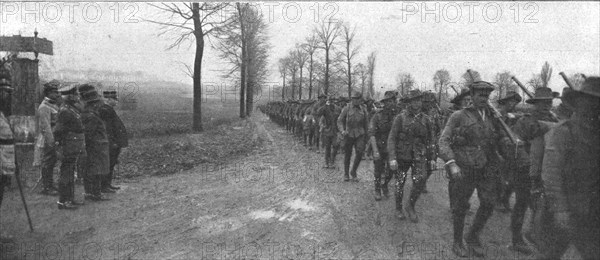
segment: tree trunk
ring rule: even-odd
[[[236,6],[237,6],[240,23],[242,47],[240,73],[241,71],[240,80],[240,95],[239,114],[240,118],[246,118],[246,110],[245,112],[246,107],[245,103],[246,97],[246,90],[247,86],[246,75],[247,72],[246,67],[247,66],[246,61],[246,54],[247,56],[246,47],[246,41],[244,31],[245,33],[244,22],[244,18],[245,16],[242,10],[240,3],[237,3]]]
[[[348,97],[351,97],[352,91],[352,84],[351,67],[350,59],[349,54],[350,56],[349,50],[348,53],[348,57],[347,61],[348,71],[347,77],[348,75]],[[348,50],[350,49],[346,49]]]
[[[247,76],[246,81],[246,114],[248,117],[252,115],[251,114],[253,109],[253,96],[255,83],[254,82],[254,77],[250,75],[249,74],[248,69],[250,65],[251,67],[252,60],[249,54],[248,55],[248,50],[246,50],[247,62],[245,68]],[[248,48],[246,43],[246,49]]]
[[[330,63],[329,56],[329,46],[325,46],[325,66],[324,85],[324,94],[326,95],[328,94],[329,82],[329,61]]]
[[[192,12],[195,30],[194,34],[196,41],[196,50],[194,62],[193,83],[193,131],[203,131],[202,120],[202,107],[201,109],[202,101],[201,74],[202,62],[204,48],[204,44],[203,33],[200,22],[200,10],[198,3],[193,3],[192,8]]]
[[[302,98],[302,85],[303,73],[303,69],[304,68],[300,67],[300,71],[299,86],[299,100],[303,99]]]
[[[312,86],[313,80],[313,55],[311,54],[310,58],[309,75],[309,99],[312,99],[312,92],[313,84]]]
[[[292,79],[291,87],[292,91],[291,95],[292,99],[295,99],[295,88],[296,80],[296,76],[295,72],[293,72]]]
[[[245,70],[246,65],[243,57],[244,57],[245,54],[244,47],[242,47],[242,60],[240,70],[241,74],[240,79],[240,97],[239,110],[239,114],[240,118],[245,118],[246,113],[245,112],[245,104],[246,76],[246,68]],[[241,44],[244,45],[244,43]]]
[[[365,78],[363,77],[361,77],[361,94],[364,95],[365,85]],[[372,95],[369,96],[372,97]]]
[[[441,104],[442,98],[442,89],[444,84],[442,83],[444,82],[440,82],[440,84],[438,92],[438,104],[442,105]]]
[[[283,74],[283,85],[281,95],[282,93],[281,98],[282,96],[282,101],[284,101],[285,97],[285,86],[286,74]]]

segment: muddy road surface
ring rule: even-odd
[[[111,201],[87,203],[76,211],[60,211],[56,209],[55,198],[30,194],[30,210],[37,231],[29,233],[17,192],[9,193],[2,208],[2,215],[10,214],[18,217],[0,220],[3,231],[14,236],[14,241],[2,244],[2,259],[456,259],[451,250],[452,235],[446,177],[439,171],[428,180],[428,193],[422,195],[416,209],[421,220],[417,223],[396,219],[393,196],[376,203],[373,197],[372,161],[364,160],[358,172],[359,183],[343,182],[342,163],[343,155],[337,155],[337,169],[323,169],[323,154],[308,150],[282,128],[272,122],[264,115],[257,113],[253,120],[259,137],[265,139],[265,146],[255,153],[222,166],[201,166],[185,172],[165,177],[149,177],[118,184],[123,188],[116,194],[110,194]],[[482,234],[482,240],[487,247],[487,259],[528,259],[507,249],[510,239],[509,214],[495,212]],[[475,195],[471,202],[473,213],[478,206]],[[469,214],[467,223],[471,222],[474,214]],[[389,191],[394,189],[392,180]]]

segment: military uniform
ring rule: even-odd
[[[128,146],[128,139],[126,129],[123,123],[113,108],[113,107],[105,103],[99,107],[98,114],[100,118],[104,121],[106,129],[108,139],[109,143],[109,155],[110,165],[109,172],[105,179],[102,182],[102,189],[112,188],[112,180],[114,176],[114,168],[118,161],[118,159],[121,149]]]
[[[353,181],[358,181],[356,172],[362,159],[363,152],[365,151],[366,141],[368,130],[368,115],[366,109],[361,105],[357,106],[351,103],[342,109],[342,111],[337,121],[338,130],[342,133],[345,133],[344,140],[344,150],[345,154],[344,159],[344,180],[349,182],[349,176],[352,176]],[[350,162],[352,154],[352,147],[355,151],[355,160],[350,171]],[[353,96],[354,99],[363,97],[360,93],[355,93]]]
[[[320,128],[318,123],[319,119],[318,112],[321,108],[325,106],[327,96],[323,95],[319,95],[319,101],[312,105],[310,109],[311,113],[314,117],[316,123],[312,125],[312,129],[311,133],[314,139],[317,152],[319,152],[322,145],[321,143],[320,132]]]
[[[316,115],[319,119],[319,126],[321,138],[325,152],[325,168],[335,167],[335,159],[337,154],[337,150],[335,146],[338,131],[337,130],[337,119],[341,111],[338,107],[333,104],[322,106],[318,111]]]
[[[387,140],[395,117],[397,113],[396,111],[395,102],[393,102],[390,107],[385,107],[380,111],[374,114],[370,122],[368,131],[370,139],[374,141],[377,147],[377,151],[379,152],[379,158],[375,157],[373,162],[374,168],[375,199],[377,200],[381,199],[381,192],[386,197],[388,197],[388,184],[392,177],[391,171],[389,168],[389,155],[387,151]],[[388,99],[394,99],[396,98],[395,94],[387,92],[383,102]],[[385,180],[381,183],[382,176]]]
[[[588,77],[581,86],[576,86],[573,93],[563,95],[563,101],[572,105],[576,109],[570,119],[560,122],[547,134],[541,174],[545,196],[541,203],[541,217],[535,228],[542,231],[535,244],[540,252],[539,259],[560,259],[572,243],[584,259],[600,259],[600,248],[597,243],[600,239],[600,176],[598,172],[600,165],[600,112],[600,77]]]
[[[394,119],[387,141],[387,147],[390,161],[397,161],[396,182],[396,210],[399,211],[399,217],[404,218],[402,205],[404,185],[405,184],[408,172],[411,168],[412,179],[414,184],[409,199],[410,203],[407,212],[412,222],[416,222],[418,219],[414,207],[424,187],[427,175],[427,155],[428,147],[434,137],[431,135],[433,126],[427,115],[422,112],[422,106],[416,112],[409,104],[406,110],[397,115]],[[421,99],[422,93],[417,90],[413,90],[405,101],[410,102],[416,99]]]
[[[84,186],[86,199],[95,200],[102,200],[101,189],[102,181],[106,179],[110,170],[109,141],[105,125],[98,112],[99,109],[102,104],[96,89],[89,85],[85,84],[79,87],[79,90],[83,101],[86,102],[85,108],[82,113],[81,119],[85,135],[86,153],[87,155],[80,165],[84,176]]]
[[[453,250],[455,254],[464,257],[468,254],[463,245],[463,232],[465,216],[469,208],[469,200],[476,188],[480,203],[474,221],[466,237],[467,243],[473,254],[482,256],[479,234],[492,213],[496,197],[497,173],[497,151],[499,147],[499,141],[503,136],[497,123],[493,120],[492,115],[487,108],[478,109],[474,105],[455,112],[451,115],[441,135],[439,143],[440,151],[440,156],[446,163],[447,167],[453,167],[449,172],[457,171],[456,166],[460,167],[461,177],[451,176],[449,188],[451,203],[454,234],[454,241]],[[471,84],[470,88],[475,91],[490,92],[494,89],[490,83],[478,81]]]
[[[60,174],[58,182],[59,198],[58,205],[59,209],[71,209],[74,201],[74,174],[78,159],[85,153],[85,146],[83,128],[79,109],[77,109],[72,101],[66,100],[61,106],[58,112],[56,126],[54,130],[54,139],[58,142],[57,149],[62,156],[60,170]],[[76,89],[73,86],[60,92],[64,95],[76,95]]]
[[[48,193],[55,188],[53,178],[53,171],[57,161],[57,157],[55,143],[55,139],[53,135],[53,128],[55,127],[58,113],[59,107],[56,101],[49,98],[46,96],[39,106],[37,112],[38,141],[44,145],[41,147],[42,153],[41,172],[43,185],[44,189],[43,193]],[[44,92],[58,91],[59,81],[52,81],[44,85]]]

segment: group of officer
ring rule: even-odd
[[[420,195],[426,192],[427,179],[435,169],[438,158],[444,161],[444,167],[449,178],[448,187],[454,239],[451,251],[459,257],[485,257],[485,250],[479,236],[495,208],[501,210],[510,210],[509,198],[515,193],[515,202],[511,215],[510,228],[513,238],[508,248],[527,255],[534,254],[539,259],[559,259],[572,243],[585,259],[598,259],[600,254],[597,242],[600,238],[600,176],[598,172],[600,157],[600,77],[588,77],[582,85],[564,89],[562,95],[545,87],[536,89],[534,95],[526,101],[533,109],[525,113],[515,109],[523,99],[517,92],[509,91],[493,107],[488,99],[495,86],[486,81],[475,81],[459,92],[451,101],[454,105],[451,111],[439,108],[433,93],[413,90],[401,98],[393,91],[385,91],[384,98],[374,104],[374,110],[368,111],[360,94],[355,92],[350,100],[320,95],[318,101],[277,101],[261,106],[261,110],[275,122],[294,132],[308,120],[312,120],[313,136],[319,136],[325,149],[325,168],[335,168],[335,157],[340,147],[344,153],[344,181],[357,181],[356,170],[367,147],[373,150],[375,201],[389,196],[388,183],[396,175],[396,188],[395,192],[397,216],[401,219],[409,218],[413,223],[418,221],[415,205]],[[469,230],[464,234],[465,218],[470,206],[469,201],[476,189],[480,204]],[[404,185],[410,169],[414,186],[409,197],[409,205],[402,206]],[[523,226],[527,208],[533,212],[530,230],[523,235]],[[556,110],[552,108],[553,99],[563,100]],[[350,164],[353,148],[356,160]]]
[[[74,200],[74,191],[75,173],[83,182],[85,200],[98,201],[108,200],[102,193],[114,193],[120,188],[112,184],[115,166],[122,148],[128,146],[128,139],[125,127],[114,109],[118,101],[116,91],[103,91],[103,99],[92,84],[75,85],[62,87],[59,81],[53,80],[43,85],[44,99],[39,106],[36,117],[38,121],[38,134],[36,147],[42,152],[41,167],[42,194],[60,196],[57,203],[59,209],[75,209],[84,203]],[[54,184],[54,168],[60,160],[60,171],[56,187]]]

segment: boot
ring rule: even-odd
[[[375,199],[376,201],[380,201],[381,199],[381,190],[380,185],[381,187],[380,178],[375,178],[374,185],[375,183]]]
[[[387,200],[389,197],[389,192],[387,184],[382,184],[381,188],[382,194]]]
[[[357,170],[361,161],[362,155],[364,153],[356,153],[356,155],[353,163],[352,168],[350,172],[353,179],[354,180],[358,181],[357,176]]]
[[[520,234],[517,236],[513,236],[512,245],[508,248],[514,251],[522,253],[526,255],[531,255],[533,252],[531,248],[525,242]]]
[[[418,223],[418,216],[414,208],[419,197],[422,192],[424,183],[416,181],[412,191],[411,192],[409,202],[409,206],[406,210],[410,220],[414,223]]]
[[[463,243],[462,242],[457,242],[455,241],[452,248],[452,252],[457,256],[462,258],[466,258],[469,256],[468,252],[465,248]]]
[[[466,238],[465,236],[465,240],[467,244],[469,253],[470,253],[474,256],[479,257],[484,257],[485,255],[483,249],[482,244],[479,237],[479,232],[474,230],[473,226],[472,226],[470,231],[468,232]]]
[[[416,212],[414,208],[415,204],[415,202],[411,199],[409,203],[409,205],[406,209],[406,212],[408,216],[411,221],[411,222],[416,223],[418,222],[418,217]]]
[[[70,201],[65,201],[67,202],[57,202],[58,208],[59,209],[63,209],[72,210],[77,209],[77,207],[73,205],[72,205]]]
[[[349,181],[350,162],[351,158],[351,153],[346,153],[344,156],[344,181]]]
[[[406,218],[406,217],[402,209],[398,210],[397,211],[397,216],[399,220],[405,220]]]
[[[465,214],[459,212],[455,209],[452,213],[453,230],[453,234],[454,242],[452,250],[454,254],[460,257],[467,257],[469,256],[468,252],[465,248],[463,242],[463,232],[464,226]]]

